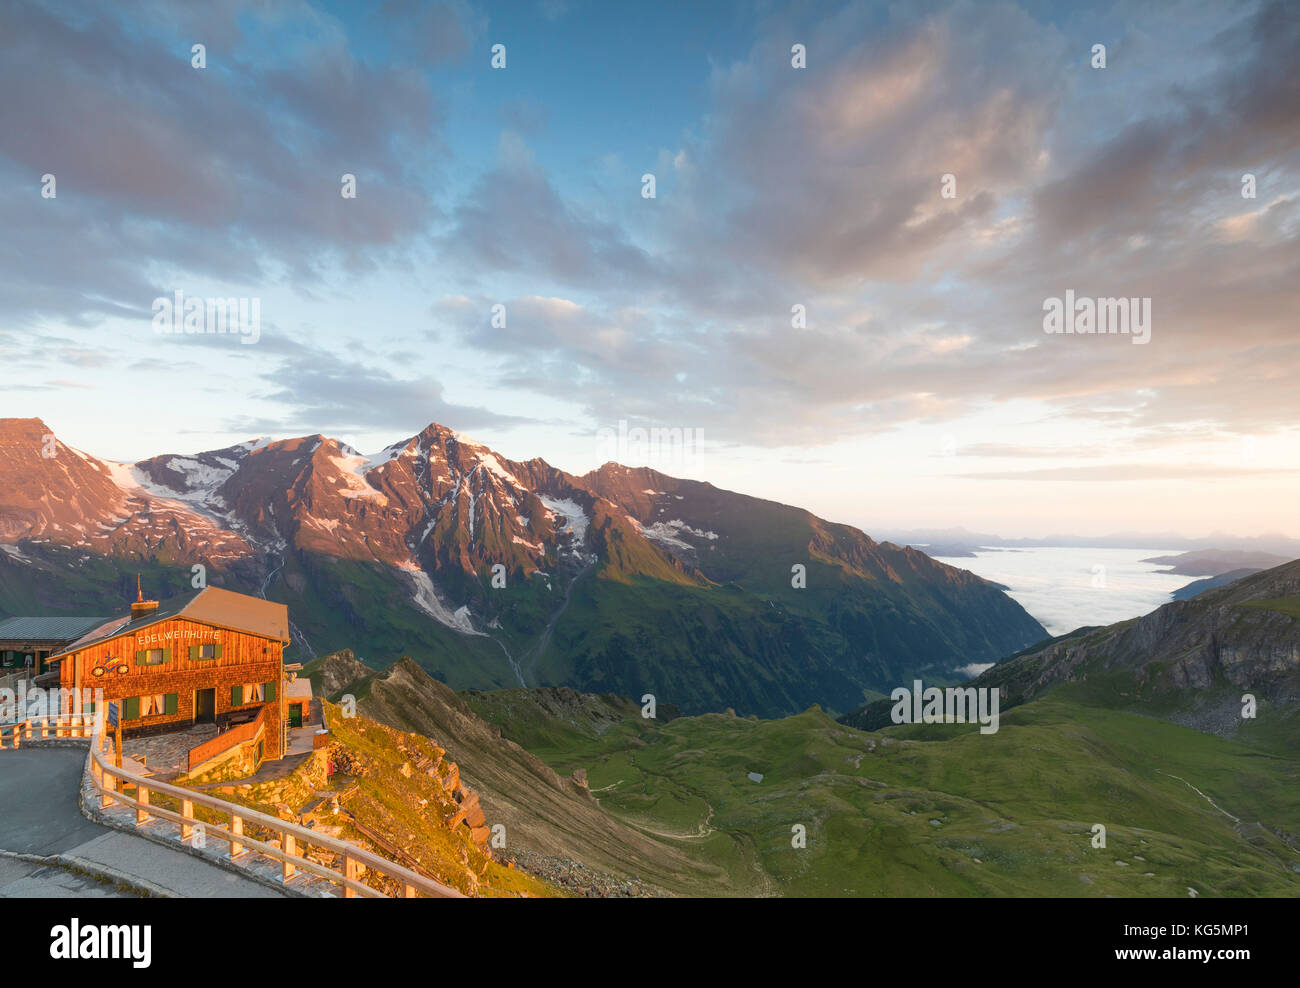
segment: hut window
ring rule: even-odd
[[[264,684],[245,684],[243,687],[243,699],[244,703],[256,703],[263,702],[265,698]]]
[[[139,700],[139,716],[144,717],[176,714],[178,710],[178,694],[174,693],[141,696]]]
[[[136,665],[162,665],[171,660],[171,649],[163,649],[158,649],[140,650],[136,652]]]

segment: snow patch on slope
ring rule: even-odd
[[[329,532],[335,535],[339,524],[338,519],[322,519],[310,514],[305,514],[304,519],[305,523]]]
[[[107,470],[110,478],[115,485],[125,492],[130,493],[139,493],[143,491],[149,493],[155,493],[159,496],[166,496],[175,497],[176,493],[167,489],[152,484],[144,474],[129,464],[106,461],[100,461]]]
[[[195,510],[213,520],[225,523],[221,510],[227,506],[215,492],[237,470],[237,464],[228,469],[209,466],[191,458],[178,456],[169,459],[165,465],[182,476],[186,490],[177,490],[165,484],[156,482],[145,472],[135,465],[103,461],[112,482],[125,493],[162,501],[154,507],[175,510],[168,502]]]
[[[477,630],[473,627],[467,604],[462,606],[453,612],[440,600],[430,577],[412,561],[400,567],[412,580],[414,587],[413,601],[419,609],[440,623],[463,634],[486,637],[485,633]]]
[[[407,440],[390,446],[378,453],[365,458],[366,466],[360,472],[364,474],[404,455],[416,455],[411,446],[411,441]]]
[[[552,513],[561,515],[565,521],[562,530],[570,533],[575,541],[579,543],[583,543],[590,520],[582,507],[571,499],[558,499],[539,494],[538,498]]]
[[[481,466],[502,480],[518,488],[523,486],[518,479],[506,469],[500,460],[493,453],[487,453],[479,457],[479,462]]]
[[[214,490],[221,485],[235,472],[236,464],[226,459],[220,462],[230,464],[229,468],[209,466],[194,459],[178,456],[167,460],[166,468],[182,475],[187,493],[197,489]]]
[[[339,492],[342,496],[349,498],[363,498],[373,500],[385,506],[388,499],[365,479],[365,473],[372,469],[371,458],[352,452],[346,452],[342,455],[328,457],[329,461],[339,470],[340,478],[347,489]]]
[[[696,548],[681,538],[683,534],[712,541],[720,538],[716,533],[694,528],[680,520],[661,521],[645,527],[636,519],[628,516],[629,520],[635,525],[643,536],[656,543],[683,549],[691,549]]]

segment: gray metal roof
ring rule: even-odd
[[[73,641],[105,622],[108,618],[76,616],[72,617],[16,617],[0,622],[0,640],[63,643]]]

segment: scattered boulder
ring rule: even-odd
[[[358,778],[372,775],[373,771],[364,757],[350,750],[347,746],[340,744],[335,744],[330,749],[329,759],[334,769],[334,773]]]
[[[469,811],[463,805],[452,814],[445,819],[447,827],[453,829],[465,820]]]

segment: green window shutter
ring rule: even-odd
[[[276,682],[269,682],[265,684],[264,691],[264,698],[266,702],[272,702],[276,700]]]
[[[138,650],[135,654],[135,665],[140,666],[145,665],[147,661],[147,651],[143,650]]]
[[[231,707],[237,707],[243,705],[243,689],[242,685],[231,686]]]
[[[188,651],[188,657],[190,661],[198,660],[200,651],[199,646],[189,646]]]
[[[172,649],[168,648],[163,649],[162,662],[167,663],[172,660]]]
[[[165,713],[172,716],[178,712],[178,693],[169,693],[165,695]]]
[[[214,650],[214,657],[218,659],[222,658],[223,652],[223,644],[216,644]]]
[[[130,720],[139,719],[140,697],[127,697],[123,699],[122,720]]]

